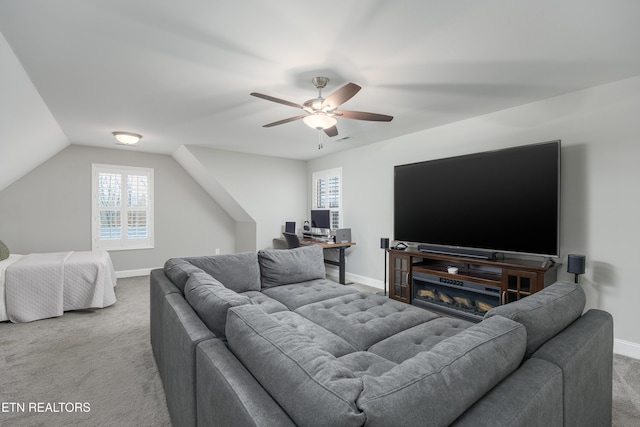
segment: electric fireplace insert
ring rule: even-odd
[[[447,315],[451,315],[475,322],[481,321],[485,313],[501,303],[501,287],[471,282],[463,279],[457,279],[419,272],[414,272],[412,279],[412,304]]]

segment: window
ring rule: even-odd
[[[92,249],[122,250],[131,249],[153,248],[153,169],[108,165],[92,164]]]
[[[312,173],[312,209],[329,209],[331,213],[331,228],[334,229],[342,228],[342,168],[338,168],[329,170]]]

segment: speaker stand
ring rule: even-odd
[[[384,291],[382,292],[378,292],[375,294],[383,296],[387,296],[387,251],[385,248],[384,253]]]

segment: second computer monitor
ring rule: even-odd
[[[320,210],[311,210],[311,227],[314,228],[327,229],[331,229],[330,210],[326,209]]]

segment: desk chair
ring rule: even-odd
[[[296,233],[283,232],[285,233],[283,233],[287,243],[289,249],[300,247],[300,241]]]

